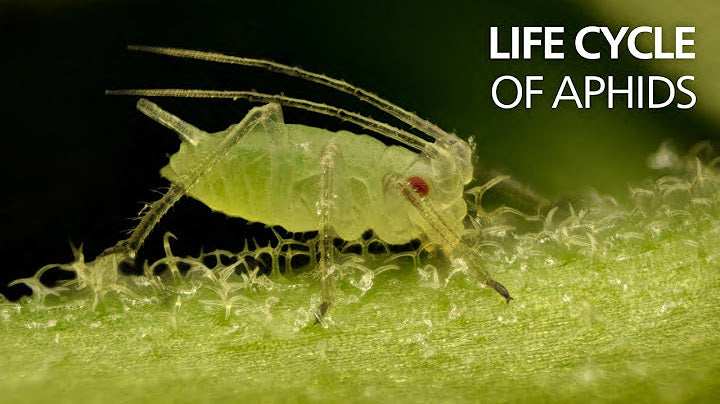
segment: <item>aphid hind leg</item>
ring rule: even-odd
[[[150,204],[149,207],[144,208],[144,213],[139,217],[140,223],[130,232],[130,237],[107,249],[100,256],[107,256],[113,254],[119,254],[132,261],[135,259],[137,252],[143,244],[145,239],[164,215],[186,192],[184,188],[177,184],[172,184],[169,190],[158,200]]]
[[[280,107],[276,104],[268,104],[264,106],[253,108],[238,125],[234,126],[224,134],[222,141],[210,152],[189,169],[181,174],[177,181],[173,182],[163,197],[143,209],[143,213],[139,218],[139,223],[131,232],[129,237],[116,245],[105,250],[100,256],[108,256],[112,254],[119,254],[133,260],[147,237],[160,220],[179,199],[190,191],[219,161],[225,157],[230,149],[239,142],[242,137],[273,114],[278,113]],[[207,134],[166,111],[155,104],[145,99],[140,99],[137,105],[138,109],[149,117],[179,133],[184,142],[194,147]]]
[[[336,200],[337,196],[335,192],[334,181],[338,161],[340,154],[338,146],[332,141],[321,151],[320,168],[319,193],[317,208],[319,223],[319,235],[318,233],[320,258],[317,271],[321,282],[321,295],[322,301],[315,313],[315,324],[321,323],[326,312],[334,302],[336,293],[335,288],[335,283],[338,271],[334,243],[335,231],[331,223],[336,210]]]
[[[461,242],[460,235],[447,226],[439,214],[425,201],[424,196],[420,195],[409,180],[396,173],[390,173],[384,177],[384,186],[386,190],[397,192],[417,210],[420,219],[419,224],[423,229],[430,240],[436,243],[453,259],[461,260],[466,265],[468,270],[472,273],[482,282],[493,289],[505,298],[507,302],[513,299],[505,287],[493,279],[480,261],[478,255]]]

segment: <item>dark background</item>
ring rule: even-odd
[[[671,139],[681,149],[718,135],[717,57],[711,52],[719,37],[712,21],[720,13],[712,1],[697,1],[678,10],[669,1],[585,2],[554,1],[476,2],[367,2],[357,3],[205,1],[0,1],[0,87],[2,91],[0,162],[0,292],[12,299],[28,291],[24,286],[6,287],[8,281],[34,273],[42,264],[68,262],[73,258],[68,242],[83,243],[88,260],[122,238],[142,204],[160,197],[153,191],[168,185],[157,173],[178,146],[176,135],[139,114],[134,107],[137,98],[104,96],[105,89],[143,87],[172,87],[226,89],[254,89],[316,100],[384,118],[381,114],[349,97],[317,86],[258,70],[128,52],[124,46],[131,44],[171,46],[270,59],[338,77],[372,91],[464,137],[475,136],[483,165],[502,169],[554,199],[593,188],[622,198],[629,184],[635,184],[650,175],[644,160],[664,139]],[[591,110],[578,110],[572,105],[554,110],[549,109],[556,89],[565,73],[580,78],[584,75],[665,75],[674,80],[684,73],[698,76],[690,86],[698,96],[698,106],[688,111],[607,109],[599,97]],[[618,61],[585,61],[573,56],[572,39],[578,28],[589,25],[624,25],[696,25],[696,61],[645,62],[623,57]],[[160,254],[162,233],[172,230],[179,238],[175,248],[181,254],[220,247],[238,250],[244,238],[262,229],[215,213],[194,200],[183,199],[147,241],[146,255]],[[566,26],[566,60],[545,62],[539,56],[530,61],[490,61],[489,56],[489,26],[508,27],[513,25]],[[251,106],[246,102],[158,99],[157,104],[208,131],[220,130],[240,120]],[[503,75],[545,75],[544,96],[536,98],[534,109],[501,110],[492,104],[489,92],[494,78]],[[337,130],[357,128],[307,113],[285,110],[286,120]]]

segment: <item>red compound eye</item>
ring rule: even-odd
[[[423,178],[419,176],[411,176],[407,178],[408,182],[419,195],[423,197],[427,196],[429,192],[429,186],[427,182]]]

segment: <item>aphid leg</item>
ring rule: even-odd
[[[180,174],[178,180],[172,183],[168,191],[158,200],[150,204],[149,208],[144,208],[144,212],[140,217],[140,222],[132,231],[129,237],[116,245],[107,249],[102,253],[101,257],[113,254],[120,254],[127,258],[133,260],[148,235],[174,203],[191,190],[228,152],[243,136],[272,115],[278,113],[280,108],[278,104],[268,104],[264,106],[253,108],[238,125],[234,126],[224,134],[224,138],[214,149],[209,151],[200,161],[186,171]],[[145,99],[140,99],[137,104],[138,109],[152,119],[178,132],[183,140],[192,147],[207,134],[166,111],[155,104]]]
[[[520,181],[495,170],[480,170],[483,174],[476,178],[482,183],[486,183],[493,182],[495,179],[502,178],[502,181],[493,183],[492,188],[494,192],[500,195],[503,201],[508,201],[515,207],[524,213],[533,214],[540,214],[543,216],[553,207],[557,204],[539,193],[528,185]]]
[[[319,223],[319,247],[320,259],[318,269],[321,282],[322,296],[322,301],[315,313],[315,324],[321,323],[325,314],[335,300],[335,282],[338,271],[334,245],[335,233],[332,223],[332,218],[336,210],[336,200],[337,196],[334,189],[334,180],[338,160],[340,153],[336,144],[331,142],[321,151],[320,168],[319,193],[317,208]]]
[[[420,219],[419,223],[430,240],[435,242],[454,260],[460,260],[462,264],[482,282],[496,291],[508,301],[513,299],[505,287],[493,279],[480,261],[479,256],[461,242],[460,236],[452,229],[446,225],[442,218],[424,199],[407,179],[396,173],[390,173],[385,176],[384,181],[385,189],[399,194],[417,210]]]

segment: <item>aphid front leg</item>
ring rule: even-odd
[[[320,163],[319,193],[317,207],[319,222],[319,247],[320,259],[318,269],[322,291],[321,295],[322,301],[315,313],[315,324],[322,322],[324,315],[333,303],[335,298],[335,283],[338,271],[334,243],[336,235],[333,225],[333,216],[336,212],[336,201],[337,195],[335,191],[334,180],[340,156],[339,149],[335,142],[331,142],[322,149]]]
[[[445,223],[440,215],[424,200],[424,196],[418,193],[417,186],[412,178],[408,179],[396,173],[390,173],[384,177],[384,186],[387,191],[396,192],[416,209],[419,217],[419,224],[430,240],[438,244],[451,258],[460,260],[466,265],[468,270],[486,285],[491,287],[508,301],[513,299],[505,287],[493,279],[479,260],[477,255],[463,244],[459,235]]]

